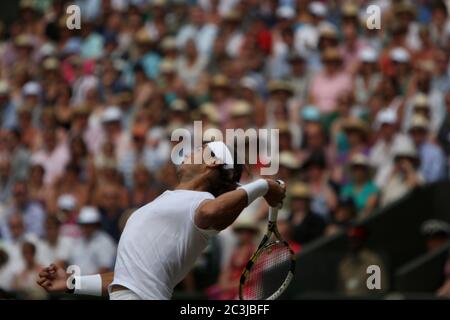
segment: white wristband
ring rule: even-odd
[[[248,199],[248,204],[252,203],[256,198],[260,197],[265,196],[269,189],[269,185],[266,179],[259,179],[253,182],[239,187],[238,189],[242,189],[246,191]]]
[[[75,276],[75,287],[74,294],[82,295],[86,295],[101,296],[102,294],[102,279],[99,273],[95,275],[81,276]]]

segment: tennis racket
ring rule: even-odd
[[[239,298],[242,300],[275,300],[286,290],[293,278],[295,267],[295,256],[293,251],[289,246],[287,242],[282,239],[277,228],[277,224],[278,208],[270,207],[267,231],[257,249],[247,264],[240,278],[239,291]],[[284,184],[280,179],[277,183]]]

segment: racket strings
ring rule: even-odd
[[[289,271],[290,264],[288,263],[291,258],[291,250],[281,242],[277,242],[263,249],[250,270],[243,288],[243,293],[244,299],[257,300],[266,299],[281,286],[283,282],[286,278]]]

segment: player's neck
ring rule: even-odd
[[[182,179],[175,189],[178,190],[183,190],[202,191],[208,191],[208,185],[209,185],[207,181],[204,177],[200,176],[198,176],[189,180],[183,181]]]

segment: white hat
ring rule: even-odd
[[[7,82],[3,80],[0,80],[0,95],[5,95],[9,93],[9,86]]]
[[[215,157],[223,162],[225,170],[226,169],[232,169],[234,168],[234,164],[233,157],[228,147],[224,142],[220,141],[215,141],[207,143],[208,148],[213,152]]]
[[[374,63],[377,61],[378,57],[378,52],[374,49],[370,47],[369,47],[362,49],[359,53],[359,59],[363,62],[370,63]]]
[[[279,18],[287,19],[291,19],[295,17],[295,12],[292,7],[291,7],[287,5],[279,6],[276,12],[276,16]]]
[[[38,82],[30,81],[25,84],[22,89],[22,92],[24,96],[35,95],[40,95],[41,89],[41,87]]]
[[[377,130],[382,124],[395,124],[397,121],[397,115],[395,111],[391,109],[385,109],[387,110],[382,110],[377,113],[375,122]]]
[[[401,63],[406,63],[410,61],[410,56],[409,52],[405,49],[401,47],[396,47],[390,51],[390,59],[393,61]]]
[[[64,194],[60,196],[59,195],[57,202],[58,209],[63,210],[69,211],[73,211],[76,207],[76,199],[73,195],[69,194]]]
[[[244,77],[240,80],[240,86],[244,88],[250,89],[250,90],[254,91],[257,89],[258,85],[257,81],[253,78],[248,76]]]
[[[103,111],[102,116],[102,122],[107,122],[120,121],[122,117],[122,112],[119,107],[115,106],[109,106]]]
[[[409,140],[402,140],[401,143],[397,143],[392,150],[395,157],[404,157],[417,158],[418,156],[417,150],[413,143]]]
[[[311,13],[317,16],[324,17],[327,15],[327,9],[326,5],[319,1],[314,1],[309,4],[308,8]]]
[[[95,224],[100,222],[101,218],[100,213],[97,208],[88,206],[82,208],[79,215],[77,220],[78,224]]]

